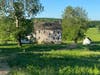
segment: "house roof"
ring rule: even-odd
[[[61,22],[59,21],[56,21],[52,22],[34,22],[34,29],[37,30],[44,30],[42,29],[50,30],[54,30],[61,29],[59,30],[63,29],[61,27]]]

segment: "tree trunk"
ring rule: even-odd
[[[21,36],[20,31],[17,36],[18,46],[22,47],[20,46],[22,46],[21,40]],[[15,15],[16,24],[16,28],[19,29],[19,21],[17,17]]]
[[[16,25],[17,29],[19,26],[19,22],[16,16],[15,15]]]
[[[79,38],[75,38],[74,40],[74,44],[75,42],[77,45],[78,39]]]
[[[22,35],[18,34],[18,39],[17,37],[18,45],[19,46],[21,47],[22,45],[21,40],[21,36]]]

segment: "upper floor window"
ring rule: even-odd
[[[48,24],[51,26],[52,26],[52,24]]]
[[[59,34],[60,34],[60,31],[56,32]]]
[[[55,40],[55,37],[53,37],[53,40]]]

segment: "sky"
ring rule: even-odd
[[[92,20],[100,20],[100,0],[40,0],[40,1],[44,7],[44,11],[43,11],[36,16],[36,17],[41,18],[62,18],[62,14],[63,14],[65,8],[70,5],[70,6],[75,7],[79,6],[80,7],[81,7],[86,10],[86,11],[88,14],[89,19]]]

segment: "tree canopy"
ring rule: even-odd
[[[7,40],[11,40],[12,35],[11,37],[12,31],[14,31],[13,27],[14,29],[13,25],[14,26],[13,22],[14,20],[10,18],[6,17],[2,17],[1,19],[0,17],[0,42],[6,42]],[[13,38],[12,37],[12,39],[13,39]]]
[[[33,25],[32,22],[28,23],[26,23],[30,21],[25,19],[29,19],[34,18],[35,15],[43,10],[43,7],[39,0],[1,0],[0,5],[0,16],[2,16],[9,17],[14,19],[15,27],[16,27],[14,32],[15,32],[16,36],[15,38],[18,40],[20,46],[21,44],[21,39],[28,29],[28,27],[31,31],[33,28],[33,27],[28,25],[31,23],[31,25]]]
[[[78,40],[84,37],[84,34],[87,29],[87,25],[88,19],[87,14],[84,9],[83,11],[83,8],[77,7],[73,8],[75,7],[73,7],[69,6],[65,8],[64,12],[62,17],[63,17],[62,21],[62,25],[63,33],[62,34],[63,40],[74,40],[74,41],[76,44]]]
[[[13,15],[17,15],[19,14],[19,16],[22,15],[26,17],[34,17],[34,15],[35,15],[39,12],[43,10],[43,7],[39,0],[0,0],[1,1],[0,4],[0,11],[2,11],[4,12],[0,12],[1,13],[5,15],[10,15],[11,16],[13,12]],[[17,12],[18,11],[20,12]],[[16,14],[15,13],[16,11]],[[21,13],[21,14],[20,15],[20,13]]]

